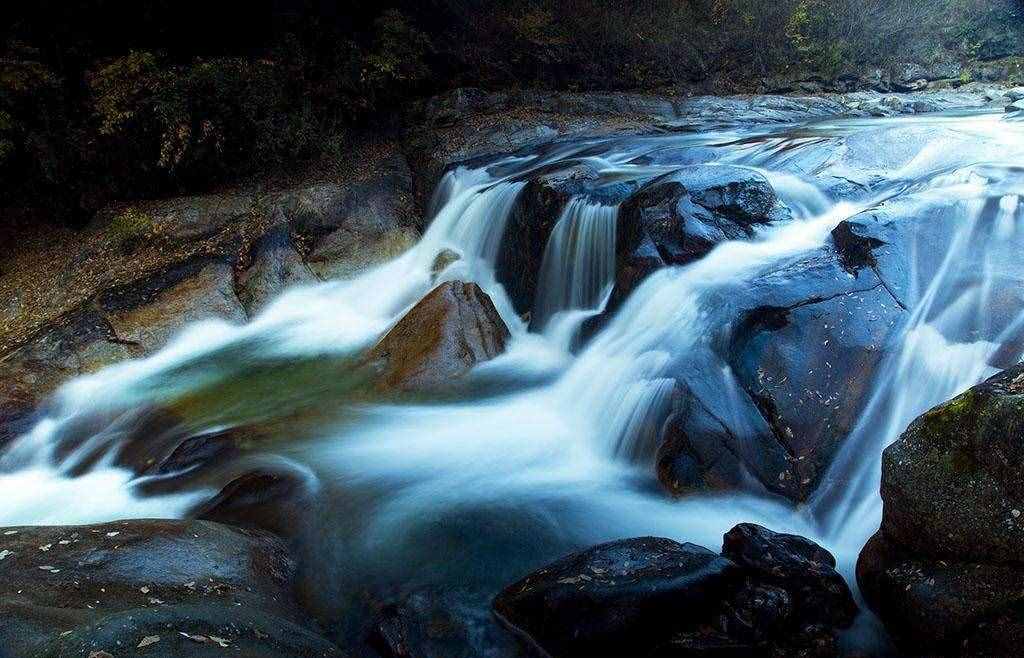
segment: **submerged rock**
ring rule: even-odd
[[[295,566],[281,541],[263,533],[240,530],[208,522],[138,520],[91,526],[27,527],[0,529],[0,569],[6,586],[0,597],[0,644],[12,658],[28,657],[67,658],[105,651],[111,655],[140,655],[170,658],[220,656],[227,650],[258,658],[305,658],[341,656],[336,647],[320,636],[296,602],[292,591]]]
[[[882,478],[883,520],[879,531],[862,551],[856,572],[866,601],[879,615],[896,642],[908,650],[965,655],[1012,655],[1024,640],[1024,608],[1021,604],[1024,578],[1020,560],[1024,546],[1024,366],[1016,366],[919,417],[884,454]]]
[[[444,388],[479,364],[494,358],[503,352],[510,337],[510,332],[488,296],[475,283],[449,282],[439,286],[416,305],[389,331],[373,349],[367,359],[378,372],[377,389],[388,392],[423,392]]]
[[[835,655],[835,634],[850,625],[857,611],[851,594],[834,567],[834,558],[823,549],[803,538],[777,534],[758,526],[739,525],[727,534],[723,556],[701,547],[658,538],[627,539],[608,543],[566,557],[530,575],[499,593],[493,607],[500,620],[532,645],[553,656],[742,655]]]

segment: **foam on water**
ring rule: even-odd
[[[969,151],[950,151],[948,137],[911,155],[888,184],[854,203],[834,203],[792,154],[801,149],[828,149],[827,138],[900,123],[859,121],[807,128],[812,137],[782,134],[741,144],[733,133],[590,142],[502,160],[480,169],[458,168],[445,175],[434,201],[434,218],[419,244],[404,255],[354,279],[289,290],[247,326],[206,322],[190,327],[158,354],[67,383],[52,403],[48,416],[0,459],[0,524],[80,523],[132,517],[179,516],[211,493],[206,491],[138,498],[132,494],[132,475],[106,459],[77,477],[69,475],[55,446],[66,427],[85,415],[147,404],[238,375],[240,367],[272,358],[359,354],[441,280],[474,280],[489,294],[514,335],[507,353],[473,373],[513,383],[482,399],[406,405],[351,403],[351,418],[321,425],[308,442],[289,447],[290,457],[307,464],[328,489],[361,496],[360,523],[349,529],[352,518],[336,520],[370,556],[419,542],[417,529],[433,523],[450,532],[457,526],[437,521],[470,510],[504,519],[523,515],[551,530],[563,547],[629,536],[660,535],[717,547],[724,532],[737,522],[754,522],[815,538],[836,552],[847,575],[864,540],[879,526],[879,456],[915,416],[994,372],[997,355],[1005,363],[1018,359],[1024,315],[1004,298],[1008,283],[1021,286],[1022,183],[1006,162],[1012,152],[1024,153],[1021,134],[999,136],[1001,146],[992,150],[1001,123],[991,116],[942,119],[977,142]],[[712,338],[728,317],[730,292],[827,245],[831,230],[843,220],[889,199],[905,203],[929,223],[909,247],[906,321],[880,367],[861,418],[810,504],[800,508],[757,492],[670,500],[657,491],[651,472],[658,431],[669,409],[674,383],[668,373],[686,371],[688,364],[717,363]],[[616,208],[582,196],[569,202],[543,255],[533,333],[515,311],[494,270],[511,213],[524,185],[523,173],[587,151],[586,161],[608,180],[650,180],[668,167],[633,163],[648,153],[693,146],[720,148],[723,161],[764,171],[794,213],[794,220],[761,229],[752,239],[727,242],[688,267],[662,269],[646,279],[598,335],[581,348],[575,342],[581,324],[604,309],[614,277]],[[725,402],[743,395],[732,372],[725,364],[709,369]],[[437,552],[433,559],[501,560],[501,556]],[[529,533],[513,532],[512,551]],[[941,246],[924,238],[942,229]],[[455,545],[476,546],[464,533]],[[438,261],[445,249],[457,257]]]

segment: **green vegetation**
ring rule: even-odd
[[[108,234],[112,243],[117,247],[128,250],[145,238],[154,236],[154,220],[149,214],[134,207],[129,207],[114,216],[108,229]]]
[[[679,87],[717,92],[751,91],[769,76],[817,76],[828,80],[848,72],[906,62],[975,62],[1024,55],[1024,10],[1018,0],[534,0],[399,0],[391,2],[307,0],[255,0],[245,5],[178,0],[87,0],[75,3],[43,0],[18,8],[0,44],[0,208],[35,208],[57,221],[81,226],[111,200],[128,200],[199,191],[222,182],[343,153],[348,134],[367,125],[387,126],[417,99],[460,86],[533,87],[579,90],[628,90]]]

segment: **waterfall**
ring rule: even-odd
[[[661,535],[716,547],[733,523],[754,522],[816,539],[837,553],[848,577],[863,541],[877,528],[880,510],[878,490],[880,454],[916,415],[1020,358],[1024,339],[1024,301],[1011,294],[1021,288],[1024,178],[1012,161],[1024,154],[1024,135],[992,115],[920,119],[921,127],[953,127],[934,141],[900,142],[889,178],[871,168],[858,195],[837,203],[822,183],[853,175],[832,138],[858,138],[873,130],[908,132],[918,123],[862,120],[754,131],[595,140],[447,172],[434,198],[431,222],[418,246],[358,278],[290,290],[244,327],[206,321],[191,327],[151,358],[121,364],[66,384],[49,406],[47,417],[0,456],[0,524],[87,522],[130,517],[179,516],[213,492],[201,490],[141,498],[133,493],[134,476],[110,458],[127,441],[159,441],[113,430],[129,422],[131,410],[174,404],[267,370],[286,387],[299,364],[313,372],[301,381],[303,402],[334,415],[291,433],[282,453],[315,474],[325,493],[318,545],[338,545],[382,569],[419,568],[424,574],[448,564],[474,564],[489,587],[518,573],[513,554],[531,565],[580,545],[628,536]],[[680,379],[703,372],[737,427],[744,422],[740,406],[746,393],[720,352],[722,338],[737,320],[739,294],[778,272],[799,267],[831,244],[830,233],[840,222],[858,216],[871,223],[876,212],[896,204],[913,225],[897,237],[908,260],[892,265],[906,279],[900,293],[908,310],[876,372],[858,421],[809,504],[801,507],[752,491],[671,500],[657,491],[651,468],[658,437]],[[585,157],[605,181],[641,184],[667,171],[692,148],[715,152],[717,160],[765,172],[794,218],[720,244],[697,262],[652,273],[586,345],[575,344],[582,322],[603,311],[615,280],[617,207],[580,194],[564,207],[544,251],[531,327],[521,320],[494,272],[510,217],[532,171]],[[483,367],[500,370],[509,385],[496,395],[428,403],[349,399],[343,385],[344,359],[357,357],[440,281],[474,280],[488,293],[513,333],[507,353]],[[196,419],[201,431],[215,431],[223,419]],[[467,531],[459,524],[467,517],[480,524]],[[268,401],[248,401],[267,414]]]
[[[556,224],[547,243],[539,275],[538,295],[532,320],[534,325],[554,338],[556,342],[569,346],[582,322],[601,311],[611,292],[614,280],[617,208],[594,203],[578,197],[569,201]]]

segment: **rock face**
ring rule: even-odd
[[[275,190],[245,189],[226,193],[136,203],[130,208],[146,232],[122,246],[115,245],[110,230],[124,208],[113,206],[83,232],[49,234],[23,244],[0,271],[0,380],[27,393],[36,405],[65,380],[126,359],[150,355],[190,321],[215,318],[238,323],[250,318],[287,287],[321,279],[353,276],[403,251],[417,239],[420,219],[414,204],[412,174],[396,143],[377,138],[354,142],[351,152],[326,179],[305,180]]]
[[[884,505],[882,527],[861,553],[857,573],[864,596],[900,645],[917,652],[969,655],[1012,655],[1024,640],[1024,607],[1020,601],[1024,585],[1024,568],[1019,564],[1024,545],[1024,366],[1016,366],[919,417],[884,454],[881,492]]]
[[[236,323],[245,322],[246,315],[235,293],[232,267],[226,263],[214,262],[202,266],[196,271],[194,266],[185,266],[168,273],[168,277],[177,281],[170,284],[161,276],[125,291],[112,291],[104,296],[102,303],[107,310],[108,322],[119,339],[139,348],[145,353],[153,353],[186,326],[198,320],[215,318]]]
[[[849,590],[834,568],[834,559],[823,549],[803,538],[777,534],[758,526],[741,525],[728,532],[722,556],[696,545],[658,538],[641,538],[610,542],[566,557],[530,575],[501,592],[494,601],[494,610],[502,623],[551,656],[696,655],[835,655],[835,632],[850,625],[857,611]]]
[[[272,230],[258,240],[252,251],[251,265],[237,278],[238,298],[248,316],[253,317],[260,311],[278,294],[286,288],[315,281],[316,277],[297,250],[287,225],[283,224]]]
[[[12,658],[43,656],[54,658],[108,654],[203,658],[231,651],[258,658],[287,657],[304,658],[341,656],[339,651],[310,627],[292,594],[293,563],[282,543],[269,535],[230,528],[205,521],[126,521],[94,526],[37,527],[12,528],[0,530],[0,568],[6,587],[0,599],[0,643]]]
[[[424,298],[397,323],[371,351],[368,361],[379,371],[377,389],[405,393],[430,391],[445,387],[480,363],[492,359],[503,352],[510,336],[509,331],[489,298],[475,283],[450,282],[441,285]]]

